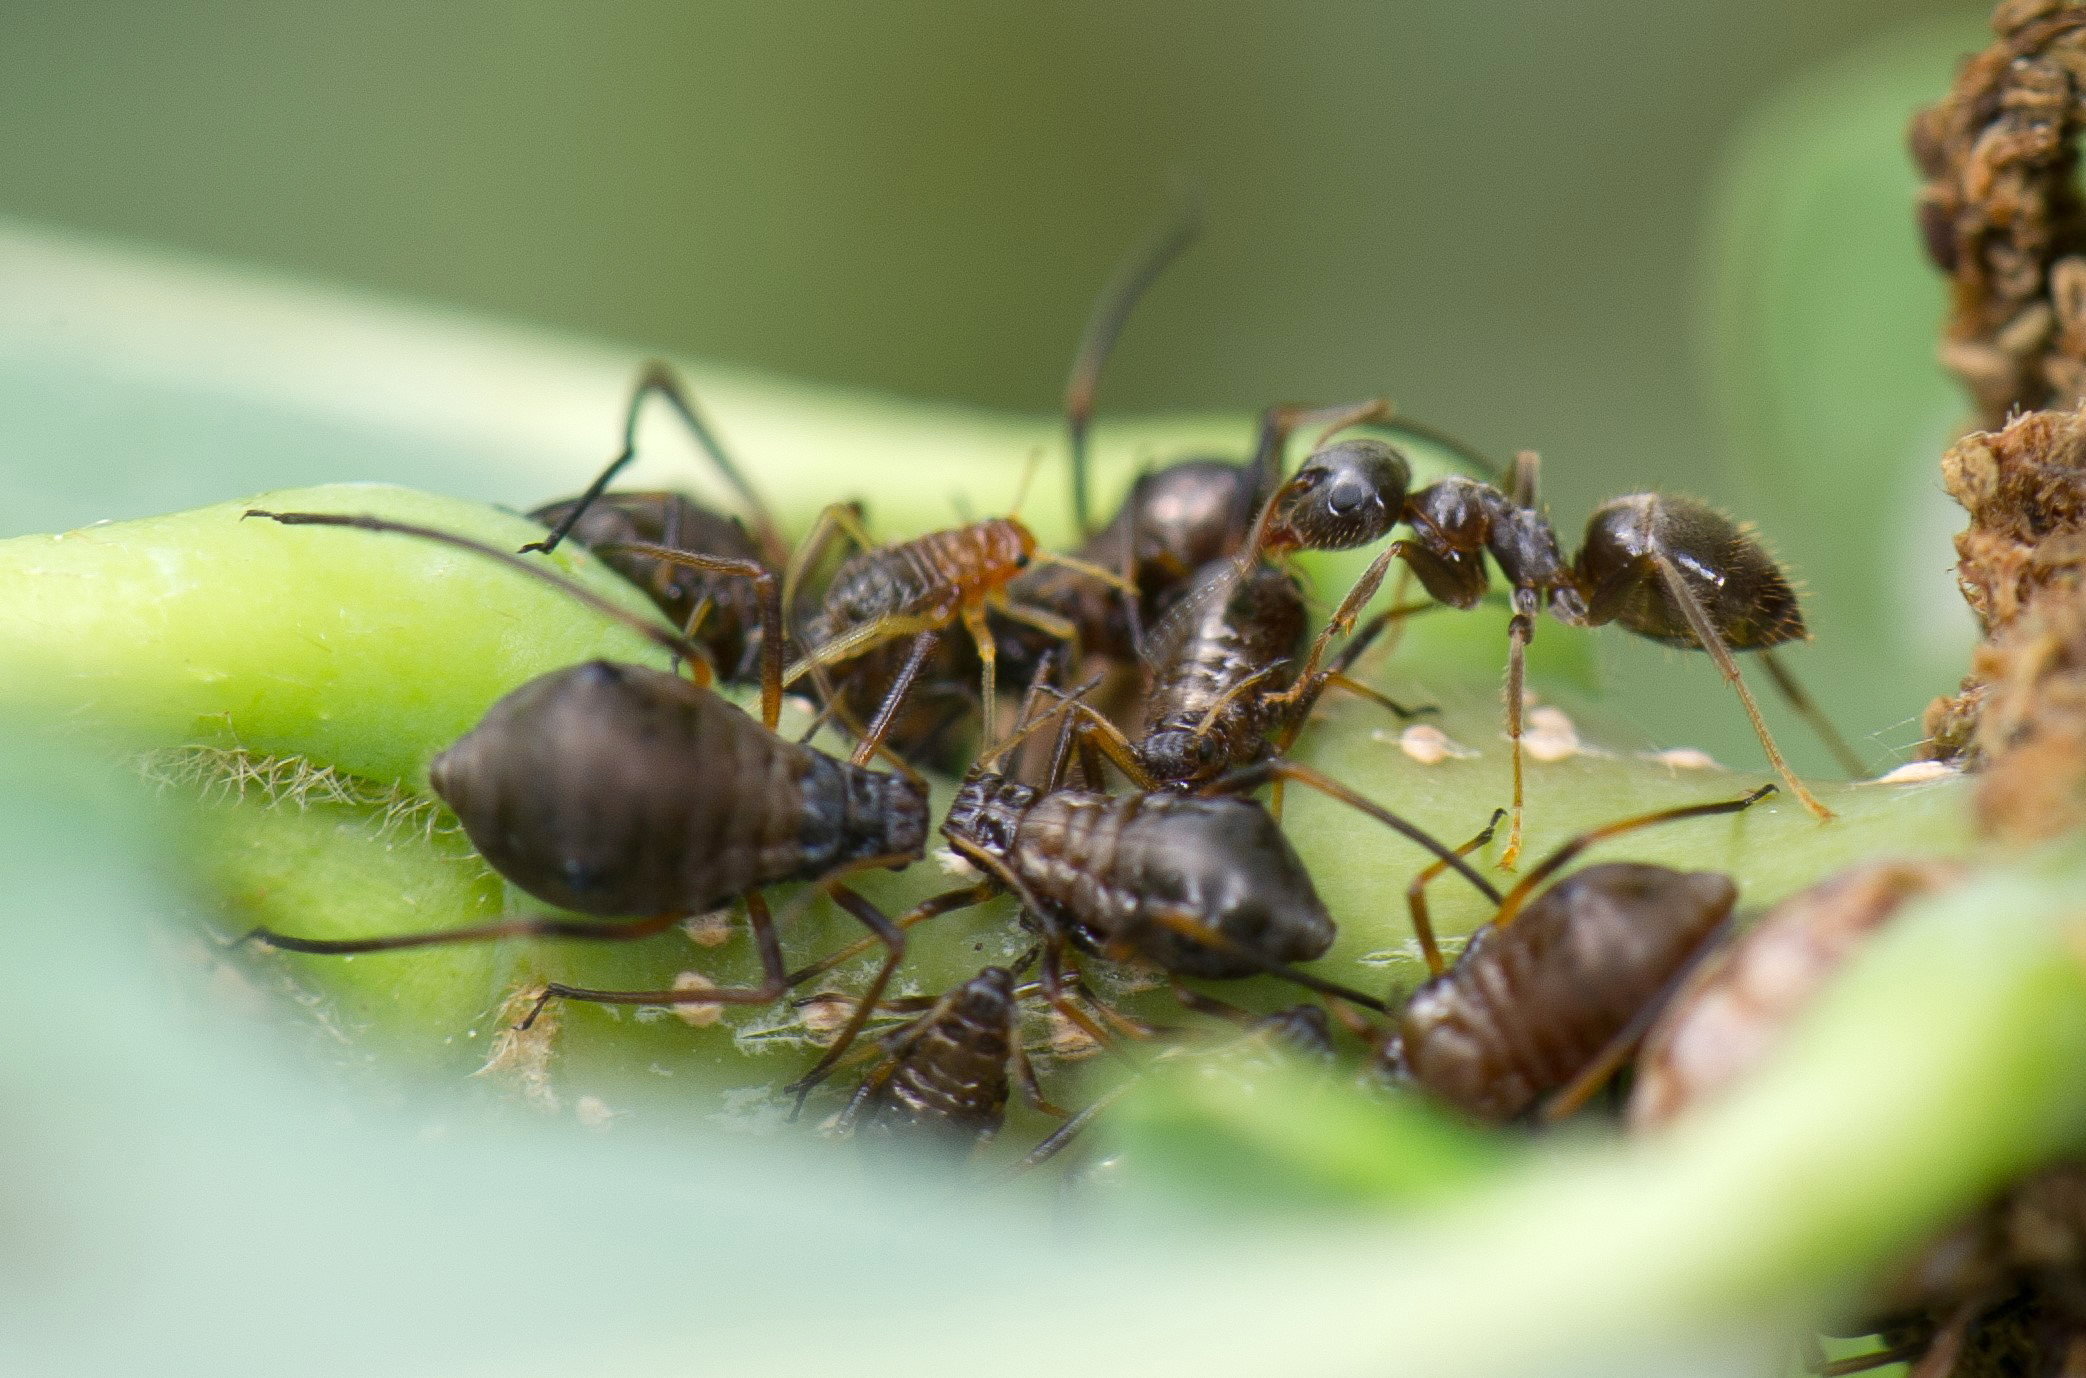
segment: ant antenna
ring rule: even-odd
[[[1063,408],[1071,457],[1073,513],[1082,539],[1093,534],[1089,493],[1087,441],[1100,374],[1133,308],[1156,279],[1199,235],[1203,224],[1200,189],[1191,180],[1177,194],[1177,204],[1171,216],[1154,235],[1121,262],[1094,306],[1081,337],[1067,383]]]

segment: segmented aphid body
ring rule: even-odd
[[[640,666],[594,661],[534,679],[496,702],[478,725],[434,760],[429,780],[491,866],[528,893],[560,907],[600,916],[707,911],[752,888],[828,875],[851,863],[883,857],[912,861],[922,854],[928,819],[925,789],[914,781],[848,764],[769,732],[730,702],[685,680]]]
[[[1322,956],[1333,942],[1334,926],[1301,861],[1265,808],[1246,799],[1143,793],[1114,796],[1083,790],[1041,790],[980,770],[962,784],[941,830],[960,850],[984,865],[1040,911],[1039,917],[1092,952],[1150,962],[1172,973],[1213,978],[1239,977]],[[1220,945],[1197,936],[1214,933]]]
[[[1000,1129],[1011,1089],[1009,1067],[1017,1053],[1018,1010],[1014,975],[1008,969],[992,965],[942,996],[930,1010],[886,1038],[887,1064],[862,1085],[844,1115],[844,1123],[860,1132],[899,1136],[937,1132],[975,1141],[989,1138]]]

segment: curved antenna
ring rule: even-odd
[[[1100,374],[1133,308],[1158,276],[1199,236],[1203,224],[1200,191],[1191,183],[1180,194],[1172,215],[1149,240],[1137,247],[1120,264],[1098,298],[1083,331],[1066,386],[1063,410],[1067,429],[1072,469],[1072,496],[1075,519],[1082,540],[1093,534],[1089,493],[1087,441]]]
[[[307,512],[281,512],[249,508],[244,518],[262,517],[289,526],[332,526],[403,535],[454,547],[498,562],[562,591],[597,612],[633,630],[674,655],[688,661],[706,685],[711,669],[703,651],[694,643],[622,607],[563,574],[511,552],[455,533],[374,516]]]

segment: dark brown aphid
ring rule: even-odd
[[[1701,965],[1661,1014],[1639,1053],[1627,1114],[1632,1130],[1658,1126],[1744,1077],[1779,1043],[1788,1025],[1816,998],[1846,962],[1911,901],[1954,884],[1965,872],[1960,862],[1895,860],[1861,864],[1782,901],[1737,939]]]
[[[840,1117],[840,1130],[902,1138],[936,1133],[974,1144],[991,1138],[1000,1130],[1013,1081],[1017,1077],[1031,1103],[1058,1114],[1042,1096],[1019,1040],[1019,995],[1012,970],[993,965],[941,996],[922,1014],[882,1037],[883,1064],[862,1082]]]
[[[1772,766],[1809,812],[1823,820],[1832,815],[1788,769],[1739,673],[1733,652],[1758,651],[1776,684],[1857,776],[1863,768],[1771,652],[1773,647],[1807,636],[1794,588],[1758,540],[1725,517],[1693,499],[1639,493],[1611,500],[1593,512],[1577,559],[1568,563],[1537,497],[1537,459],[1530,451],[1516,457],[1510,492],[1490,483],[1455,475],[1410,493],[1410,466],[1391,447],[1353,441],[1315,455],[1270,501],[1257,528],[1252,551],[1279,554],[1302,548],[1343,548],[1365,543],[1404,521],[1413,534],[1390,543],[1345,597],[1305,660],[1315,666],[1332,637],[1350,628],[1394,561],[1400,559],[1433,599],[1454,608],[1474,608],[1489,588],[1488,554],[1511,588],[1506,710],[1513,776],[1510,834],[1500,864],[1511,868],[1520,851],[1522,801],[1522,694],[1525,651],[1541,609],[1572,626],[1612,623],[1673,647],[1705,650],[1737,694]]]
[[[1590,845],[1626,831],[1680,819],[1742,811],[1774,789],[1771,784],[1735,800],[1670,809],[1604,826],[1568,841],[1529,872],[1501,901],[1493,920],[1475,933],[1453,964],[1443,962],[1427,916],[1423,890],[1441,866],[1420,873],[1408,891],[1414,927],[1432,974],[1402,1007],[1381,1055],[1389,1070],[1479,1120],[1503,1124],[1541,1105],[1542,1118],[1556,1118],[1575,1108],[1617,1070],[1673,987],[1725,926],[1737,898],[1728,876],[1635,863],[1605,863],[1587,867],[1537,894],[1535,889]],[[1461,850],[1483,846],[1500,820],[1496,813],[1491,824]]]
[[[839,880],[856,870],[902,866],[922,856],[928,820],[924,782],[864,769],[872,741],[845,763],[773,732],[780,686],[772,673],[764,686],[762,723],[697,683],[645,667],[597,661],[546,674],[503,696],[473,730],[434,760],[429,779],[490,865],[527,892],[554,905],[598,916],[652,915],[614,925],[553,918],[521,918],[443,931],[354,940],[305,940],[261,930],[252,935],[274,946],[307,953],[352,954],[519,936],[638,938],[738,897],[746,902],[765,978],[754,988],[624,992],[549,986],[535,1008],[554,998],[618,1004],[766,1003],[787,988],[781,953],[761,889],[785,881],[814,881],[890,950],[869,997],[872,1004],[903,953],[902,931]],[[293,525],[328,525],[402,534],[474,552],[557,587],[682,656],[699,681],[708,674],[692,646],[535,562],[451,533],[376,518],[304,513],[252,513]],[[773,618],[772,576],[765,573],[768,616]]]
[[[758,564],[779,575],[789,554],[764,503],[717,439],[674,370],[662,361],[651,361],[642,366],[625,411],[623,447],[581,496],[545,505],[529,515],[552,529],[550,536],[524,549],[550,552],[568,536],[597,551],[605,563],[644,590],[684,634],[704,647],[720,677],[730,682],[756,678],[749,642],[760,631],[761,615],[756,588],[746,580],[642,553],[650,547]],[[637,429],[644,402],[655,395],[667,403],[746,507],[754,522],[751,534],[738,519],[711,511],[679,492],[608,492],[615,476],[635,458]]]
[[[1337,685],[1377,703],[1403,718],[1431,709],[1408,709],[1347,675],[1346,670],[1374,636],[1374,627],[1354,637],[1329,666],[1297,668],[1307,633],[1303,592],[1287,569],[1260,563],[1241,574],[1227,561],[1207,567],[1170,617],[1157,628],[1147,652],[1151,676],[1137,739],[1127,738],[1104,717],[1081,703],[1074,707],[1082,740],[1096,747],[1140,790],[1198,790],[1235,767],[1247,765],[1288,748],[1326,687]]]

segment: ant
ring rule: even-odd
[[[868,929],[888,955],[853,1026],[857,1029],[904,954],[903,930],[841,880],[858,871],[902,867],[922,856],[929,822],[927,786],[901,762],[897,776],[865,768],[881,744],[870,734],[845,762],[775,734],[780,702],[778,607],[774,576],[762,567],[648,545],[637,548],[653,559],[752,580],[759,587],[765,665],[759,722],[709,689],[709,665],[694,645],[541,564],[453,533],[372,516],[249,511],[287,525],[331,526],[394,534],[444,544],[513,568],[632,628],[685,663],[691,678],[597,659],[527,681],[495,703],[476,727],[433,760],[429,780],[491,868],[526,892],[557,907],[608,918],[638,914],[652,917],[610,923],[528,916],[439,931],[342,940],[305,939],[258,928],[246,937],[302,954],[347,955],[521,936],[637,940],[738,897],[745,903],[764,978],[757,987],[627,992],[548,985],[520,1027],[527,1028],[551,999],[613,1004],[765,1003],[779,998],[790,985],[763,888],[792,880],[812,883],[785,918],[822,892]]]
[[[1249,455],[1243,463],[1207,456],[1185,458],[1139,475],[1110,521],[1097,530],[1092,519],[1088,442],[1101,373],[1135,305],[1157,279],[1200,235],[1200,206],[1189,196],[1151,238],[1124,259],[1096,302],[1077,347],[1062,405],[1070,458],[1072,505],[1082,543],[1075,555],[1087,564],[1119,572],[1138,587],[1133,600],[1099,596],[1093,586],[1048,569],[1025,574],[1016,586],[1022,598],[1078,625],[1082,651],[1122,662],[1136,658],[1144,626],[1158,620],[1205,567],[1236,555],[1281,479],[1290,436],[1299,428],[1329,422],[1336,431],[1350,415],[1390,426],[1390,407],[1381,401],[1321,408],[1284,404],[1262,411]],[[1443,444],[1460,455],[1484,463],[1456,439],[1420,423],[1400,419],[1393,429]],[[1030,663],[1040,648],[1015,641],[1001,649],[1015,665]]]
[[[1627,832],[1684,819],[1742,812],[1777,788],[1769,783],[1737,799],[1671,808],[1599,826],[1562,843],[1499,901],[1493,918],[1474,933],[1453,963],[1444,961],[1433,931],[1423,892],[1444,868],[1440,861],[1417,874],[1407,890],[1412,925],[1431,976],[1404,1002],[1377,1055],[1385,1070],[1484,1122],[1506,1123],[1537,1107],[1540,1122],[1554,1122],[1573,1112],[1618,1070],[1668,996],[1727,926],[1738,894],[1729,876],[1626,862],[1593,864],[1538,892],[1538,887],[1591,845]],[[1459,858],[1487,844],[1506,813],[1501,809],[1481,832],[1453,852]]]
[[[702,645],[721,678],[734,683],[756,678],[749,642],[761,624],[757,588],[747,580],[642,553],[644,547],[659,547],[782,571],[789,552],[765,503],[721,444],[673,368],[656,359],[642,365],[625,410],[622,448],[580,496],[539,507],[528,515],[551,529],[548,536],[521,549],[548,554],[568,537],[595,551],[607,565],[642,589],[686,637]],[[636,457],[637,431],[644,403],[654,396],[666,402],[746,507],[754,527],[750,535],[742,522],[699,505],[681,493],[668,491],[607,491],[612,480]]]
[[[1300,549],[1352,548],[1378,538],[1402,520],[1412,536],[1391,542],[1357,580],[1322,631],[1305,664],[1315,667],[1332,637],[1350,628],[1398,559],[1434,600],[1462,610],[1476,606],[1490,585],[1484,557],[1489,554],[1510,585],[1506,714],[1512,766],[1511,828],[1499,864],[1510,870],[1520,855],[1523,805],[1522,718],[1525,650],[1543,605],[1562,623],[1589,628],[1610,622],[1672,647],[1705,651],[1737,694],[1773,768],[1806,809],[1821,821],[1833,816],[1788,768],[1742,679],[1733,652],[1756,651],[1778,688],[1856,777],[1864,773],[1861,764],[1771,650],[1808,636],[1795,592],[1783,570],[1750,531],[1695,500],[1648,492],[1612,499],[1594,510],[1577,556],[1568,563],[1537,497],[1539,462],[1533,451],[1518,454],[1507,486],[1456,475],[1412,491],[1410,467],[1401,452],[1383,442],[1361,439],[1320,450],[1268,500],[1241,563]]]

